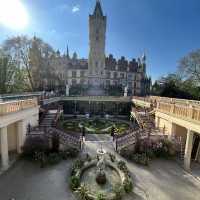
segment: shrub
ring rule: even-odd
[[[74,192],[80,185],[80,178],[76,176],[71,176],[70,183],[70,187]]]
[[[125,162],[121,160],[120,160],[117,165],[120,170],[125,171],[127,170],[127,167]]]
[[[148,165],[149,163],[149,158],[146,153],[137,153],[138,154],[134,154],[132,157],[132,160],[137,163],[140,164],[144,165]]]
[[[71,174],[72,176],[76,174],[77,170],[78,170],[83,166],[84,162],[84,161],[80,159],[81,160],[76,160],[73,165],[71,170]]]
[[[51,153],[47,156],[47,160],[48,164],[53,165],[59,163],[62,159],[63,158],[59,155],[61,154],[55,153]]]
[[[124,157],[125,157],[125,158],[130,160],[133,153],[129,148],[124,148],[120,151],[120,155]]]
[[[98,193],[96,199],[97,200],[106,200],[106,198],[104,194],[102,193]]]
[[[78,156],[79,152],[79,150],[78,149],[73,147],[68,147],[70,148],[65,149],[65,151],[68,155],[70,158],[74,158]]]
[[[131,180],[129,179],[131,178],[126,178],[123,183],[124,190],[127,194],[128,193],[132,192],[133,188],[133,184]]]
[[[163,139],[161,140],[160,140],[153,144],[153,151],[156,157],[163,158],[167,158],[167,159],[172,157],[175,156],[175,147],[173,143],[167,139]]]
[[[121,200],[122,198],[123,193],[123,189],[122,185],[118,183],[118,184],[115,185],[113,189],[114,195],[115,193],[114,200]]]
[[[59,153],[61,154],[61,155],[64,160],[67,160],[69,158],[76,158],[78,156],[79,152],[80,151],[76,148],[72,147],[68,147]]]
[[[116,156],[114,154],[110,153],[109,154],[109,155],[111,162],[115,162],[116,158]]]
[[[23,156],[28,159],[35,160],[40,160],[39,158],[41,155],[39,157],[38,152],[39,154],[48,153],[50,150],[48,140],[47,138],[39,136],[36,136],[32,137],[27,137],[24,144],[23,149],[22,147],[23,152]]]
[[[80,186],[77,190],[78,195],[81,200],[89,200],[89,191],[86,185],[84,184]]]
[[[58,153],[59,151],[59,135],[55,135],[57,134],[53,135],[52,139],[51,137],[52,143],[52,152],[54,152]]]

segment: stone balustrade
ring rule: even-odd
[[[165,113],[175,115],[173,116],[180,118],[178,117],[183,118],[187,120],[192,120],[196,121],[200,123],[200,106],[195,106],[191,104],[182,104],[174,103],[162,102],[158,102],[157,105],[157,109],[159,112],[163,112]]]
[[[30,108],[37,107],[38,105],[37,99],[35,98],[31,99],[21,100],[16,101],[2,102],[0,104],[0,116],[5,115],[16,112],[24,110]]]

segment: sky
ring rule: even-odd
[[[101,0],[103,11],[107,18],[106,49],[106,55],[111,53],[117,58],[124,56],[128,59],[136,58],[140,56],[145,52],[147,56],[147,72],[154,80],[165,74],[175,72],[177,68],[179,60],[190,52],[200,47],[200,0]],[[41,37],[44,41],[49,43],[54,49],[59,49],[62,53],[66,51],[68,44],[71,55],[75,50],[79,57],[87,58],[89,50],[88,15],[92,13],[94,9],[96,0],[0,0],[0,43],[8,37],[25,34],[32,37],[34,35]]]

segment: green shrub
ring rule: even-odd
[[[59,163],[62,159],[63,158],[59,155],[61,154],[55,153],[51,153],[47,156],[47,160],[48,164],[53,165]]]
[[[109,154],[109,155],[111,162],[115,162],[116,158],[116,156],[114,154],[110,153]]]
[[[106,198],[104,194],[102,193],[98,193],[96,199],[97,200],[106,200]]]
[[[77,190],[78,195],[81,200],[89,200],[90,199],[89,196],[89,191],[86,185],[84,184],[80,186]]]
[[[27,137],[25,141],[24,145],[22,149],[23,150],[23,154],[22,156],[27,159],[32,160],[39,160],[40,154],[44,154],[50,152],[50,150],[48,140],[47,138],[39,136],[36,136],[32,137]],[[39,153],[39,157],[38,155]]]
[[[128,193],[132,192],[133,188],[133,184],[130,178],[126,178],[123,183],[124,190],[127,194]]]
[[[125,158],[130,160],[132,155],[132,151],[128,148],[124,147],[126,148],[124,148],[120,151],[120,155],[124,157],[125,157]]]
[[[69,158],[76,158],[78,155],[80,151],[76,148],[72,147],[68,147],[59,153],[61,154],[61,155],[64,160],[67,160]]]
[[[82,166],[83,168],[84,161],[80,159],[81,160],[76,160],[73,164],[71,171],[71,176],[75,175],[78,169],[79,170]]]
[[[127,170],[127,167],[125,162],[121,160],[120,160],[117,165],[119,169],[123,171]]]
[[[115,185],[113,189],[113,191],[115,195],[113,200],[121,200],[122,198],[123,193],[124,191],[122,185],[118,183],[118,184]]]
[[[139,164],[146,165],[146,167],[149,163],[149,158],[146,153],[138,153],[136,155],[135,153],[132,157],[132,160],[137,163]]]
[[[70,186],[71,190],[75,191],[80,185],[80,178],[76,176],[71,176],[70,181]]]

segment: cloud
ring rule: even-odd
[[[72,7],[72,13],[75,13],[80,11],[80,6],[78,5],[76,5]]]

